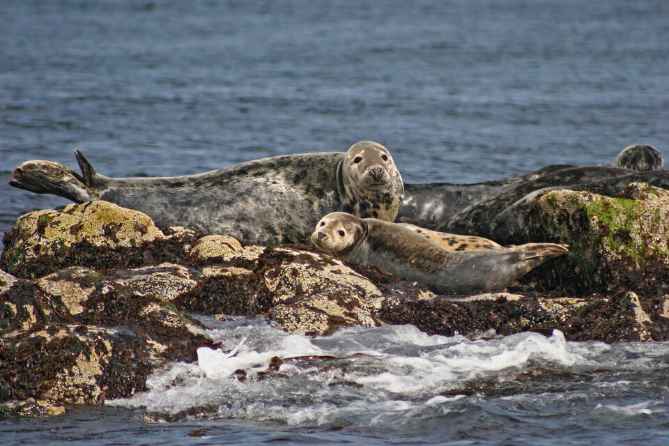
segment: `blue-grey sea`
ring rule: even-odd
[[[189,174],[261,157],[297,152],[343,150],[359,139],[374,139],[389,146],[407,182],[476,182],[522,173],[553,163],[606,164],[628,143],[650,143],[669,155],[669,2],[665,0],[477,0],[361,1],[69,0],[1,0],[0,5],[0,232],[6,231],[18,215],[30,209],[64,205],[65,200],[14,190],[5,184],[11,169],[27,159],[50,159],[74,166],[73,148],[84,150],[99,172],[112,176]],[[195,364],[173,364],[151,377],[149,391],[96,408],[79,408],[55,419],[0,419],[0,444],[161,445],[345,444],[448,445],[625,445],[664,446],[669,445],[669,343],[617,344],[567,342],[557,331],[551,338],[529,333],[478,341],[427,335],[410,326],[345,330],[329,338],[289,336],[259,320],[209,321],[212,337],[241,345],[234,359],[214,351],[202,352]],[[368,360],[325,374],[287,368],[285,379],[242,384],[229,376],[234,368],[263,366],[272,355],[331,354],[343,356],[365,352]],[[217,409],[200,418],[145,417],[145,413],[172,414],[203,405]],[[481,379],[499,383],[499,391],[474,393],[457,390]]]

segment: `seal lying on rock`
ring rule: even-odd
[[[569,250],[563,245],[547,243],[528,244],[515,247],[490,250],[452,252],[404,226],[371,218],[362,219],[347,213],[336,212],[327,215],[320,220],[311,237],[313,244],[322,251],[342,257],[347,261],[364,266],[373,266],[403,279],[419,282],[439,292],[451,292],[460,293],[505,289],[517,279],[548,259],[566,254]]]
[[[641,157],[636,161],[625,162],[626,168],[603,166],[552,165],[526,175],[499,180],[473,184],[432,183],[428,184],[405,184],[405,191],[397,221],[439,231],[493,236],[492,227],[496,217],[515,203],[531,193],[552,188],[565,188],[592,192],[606,195],[617,194],[631,183],[642,182],[669,190],[669,170],[641,170],[644,164],[640,161]],[[627,154],[652,153],[645,149],[639,150],[637,146]],[[654,166],[661,165],[661,154],[657,152],[659,159]]]
[[[201,174],[177,177],[111,178],[98,174],[79,151],[76,155],[82,174],[77,173],[60,164],[48,161],[27,161],[15,169],[10,180],[10,185],[34,192],[54,194],[79,202],[100,199],[147,213],[160,228],[178,225],[185,226],[207,233],[216,233],[230,235],[245,243],[260,244],[303,243],[307,241],[313,227],[322,215],[337,210],[351,212],[361,217],[373,217],[393,221],[398,213],[403,189],[402,179],[389,151],[383,145],[369,141],[363,141],[352,145],[345,153],[317,153],[271,157]]]

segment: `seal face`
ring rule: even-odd
[[[614,163],[616,167],[640,171],[654,171],[663,169],[664,162],[662,153],[651,145],[637,144],[628,146],[621,151],[617,156]]]
[[[336,212],[327,215],[318,222],[311,237],[312,242],[318,249],[363,266],[372,266],[403,279],[418,282],[439,292],[466,292],[499,290],[507,287],[520,277],[549,258],[564,255],[569,250],[563,245],[548,243],[535,243],[505,248],[453,252],[401,224],[387,222],[372,218],[362,219],[347,213]]]
[[[341,176],[343,203],[342,210],[352,213],[362,218],[370,217],[377,218],[387,221],[394,221],[399,211],[404,187],[400,173],[388,149],[379,143],[368,141],[362,141],[352,145],[345,154],[341,167]]]
[[[365,221],[353,215],[343,212],[335,212],[327,215],[320,220],[311,236],[312,243],[319,249],[333,255],[345,255],[365,240],[367,233],[367,225]]]

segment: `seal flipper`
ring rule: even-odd
[[[94,177],[96,176],[96,172],[92,165],[80,150],[76,149],[75,152],[75,157],[83,176],[82,180],[87,187],[93,187],[94,181]]]
[[[40,194],[51,194],[63,197],[78,203],[94,200],[97,194],[85,183],[80,175],[59,163],[43,160],[32,160],[23,163],[14,170],[9,180],[9,184],[14,187]]]
[[[501,252],[507,251],[505,256],[503,253],[502,257],[506,257],[505,261],[499,262],[493,273],[489,277],[491,284],[498,288],[505,288],[535,268],[544,263],[548,259],[565,255],[569,252],[568,246],[563,244],[547,243],[530,243],[508,248],[501,248]]]

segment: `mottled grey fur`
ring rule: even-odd
[[[662,154],[654,147],[650,145],[638,144],[628,146],[619,153],[615,161],[615,166],[626,169],[641,171],[651,171],[663,169],[664,162]]]
[[[273,244],[306,242],[313,227],[323,214],[355,206],[355,199],[347,191],[347,178],[341,171],[346,153],[319,153],[281,156],[252,161],[227,168],[190,176],[137,178],[111,178],[98,174],[80,152],[76,154],[83,174],[77,173],[57,163],[45,161],[29,161],[16,168],[9,184],[35,192],[57,194],[78,202],[100,199],[146,213],[162,228],[179,225],[189,227],[205,233],[230,234],[245,243]],[[388,189],[398,195],[394,217],[398,212],[402,181],[398,174],[388,185]],[[362,208],[361,217],[369,216],[365,209],[374,210],[374,202]]]

